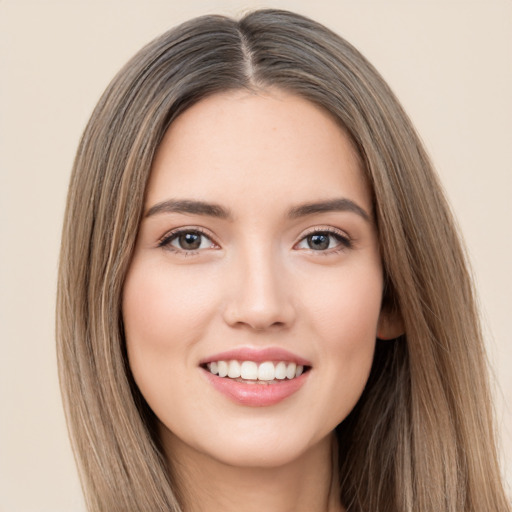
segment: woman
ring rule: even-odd
[[[195,19],[168,32],[139,52],[113,80],[94,112],[79,147],[70,188],[62,245],[58,305],[58,347],[62,389],[71,433],[89,510],[201,510],[458,511],[509,510],[497,463],[482,340],[464,254],[447,205],[422,145],[395,97],[372,66],[345,41],[312,20],[284,11],[257,11],[238,21],[212,16]]]

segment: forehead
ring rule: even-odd
[[[234,91],[213,95],[199,102],[180,115],[170,126],[159,147],[153,164],[147,192],[147,203],[153,203],[173,197],[190,197],[207,200],[230,201],[241,197],[258,202],[261,207],[283,197],[299,202],[315,199],[328,199],[331,193],[356,196],[365,208],[371,209],[369,188],[365,178],[359,155],[346,132],[334,118],[322,108],[299,96],[279,90],[273,89],[254,93],[246,91]]]

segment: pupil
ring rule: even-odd
[[[320,250],[327,249],[329,246],[329,236],[324,234],[316,234],[314,235],[310,235],[308,238],[308,245],[311,249],[316,250]]]
[[[180,236],[179,239],[180,244],[183,249],[191,250],[198,249],[201,244],[201,236],[195,233],[187,233]]]

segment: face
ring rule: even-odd
[[[369,191],[358,156],[346,134],[326,112],[300,97],[275,90],[254,94],[240,91],[213,95],[187,110],[171,125],[157,152],[147,189],[146,208],[123,293],[123,314],[129,363],[138,387],[158,419],[164,446],[169,453],[203,457],[238,466],[269,466],[285,464],[330,440],[334,427],[346,417],[360,397],[370,371],[376,338],[382,325],[388,325],[381,313],[383,275]]]

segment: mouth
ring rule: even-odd
[[[299,364],[289,361],[264,361],[260,362],[249,360],[218,360],[205,363],[201,365],[208,372],[221,378],[230,379],[240,382],[250,384],[274,384],[285,381],[296,379],[310,370],[310,366]]]
[[[253,407],[263,407],[275,405],[297,394],[309,379],[312,367],[311,362],[297,355],[278,347],[257,348],[253,347],[241,347],[212,355],[200,361],[199,365],[207,381],[213,388],[238,405]]]

